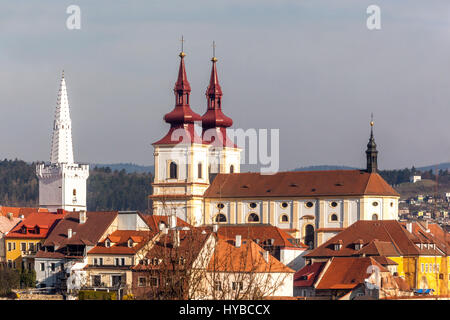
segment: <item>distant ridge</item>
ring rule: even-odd
[[[95,167],[102,168],[108,167],[113,171],[117,170],[118,171],[125,170],[126,173],[152,173],[153,175],[154,170],[154,166],[144,166],[131,163],[118,163],[114,164],[89,164],[91,169],[94,169]]]
[[[437,165],[439,171],[440,170],[450,170],[450,162],[445,162],[447,163],[442,163],[435,165],[426,166],[420,167],[415,168],[420,171],[426,171],[433,170],[433,173],[435,170]]]
[[[313,171],[332,170],[359,170],[362,168],[358,168],[346,166],[326,165],[316,165],[312,166],[309,166],[297,168],[292,170],[293,171]]]

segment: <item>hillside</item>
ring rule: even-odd
[[[152,173],[127,173],[124,169],[120,170],[113,170],[107,166],[99,168],[91,166],[90,175],[87,181],[87,198],[88,210],[92,211],[101,210],[136,210],[145,211],[147,208],[147,196],[152,193],[152,189],[151,185],[152,177]],[[29,163],[19,160],[6,160],[0,161],[0,205],[5,206],[22,206],[27,207],[38,206],[38,180],[35,174],[35,167],[36,163]]]

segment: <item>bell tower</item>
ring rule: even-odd
[[[57,101],[55,116],[53,124],[53,131],[50,158],[50,165],[38,164],[36,168],[36,173],[39,180],[39,206],[54,211],[58,209],[63,209],[69,211],[75,211],[86,210],[86,189],[87,179],[89,175],[89,166],[74,163],[71,126],[72,127],[70,115],[65,77],[63,70]]]
[[[370,173],[377,173],[378,168],[377,165],[377,158],[378,152],[376,148],[377,146],[374,139],[373,130],[374,123],[372,118],[372,121],[370,122],[371,130],[369,141],[367,145],[366,155],[367,159],[367,167],[366,171]]]

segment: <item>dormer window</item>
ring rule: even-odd
[[[108,239],[106,239],[105,242],[105,247],[110,248],[111,246],[111,241]]]
[[[128,242],[128,247],[132,248],[134,243],[132,239],[129,239]]]

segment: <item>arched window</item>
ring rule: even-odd
[[[174,161],[170,162],[169,169],[169,178],[172,179],[177,179],[177,165]]]
[[[314,238],[315,240],[314,228],[311,224],[307,224],[305,228],[305,244],[309,246],[309,249],[313,249],[314,247]]]
[[[330,219],[330,221],[334,221],[332,222],[338,221],[338,217],[337,214],[331,214]]]
[[[198,179],[202,179],[202,164],[200,161],[198,164]]]
[[[76,196],[76,189],[73,189],[73,196]]]
[[[253,213],[249,214],[247,221],[248,219],[248,222],[259,222],[259,216],[257,214]]]
[[[373,214],[372,216],[372,220],[378,220],[378,214]]]
[[[223,214],[217,214],[215,218],[215,222],[218,223],[225,223],[227,220],[225,215]]]
[[[281,214],[280,221],[282,223],[287,223],[289,222],[289,218],[287,214],[283,214],[282,216]]]
[[[230,167],[230,173],[234,173],[234,167],[232,164]]]

